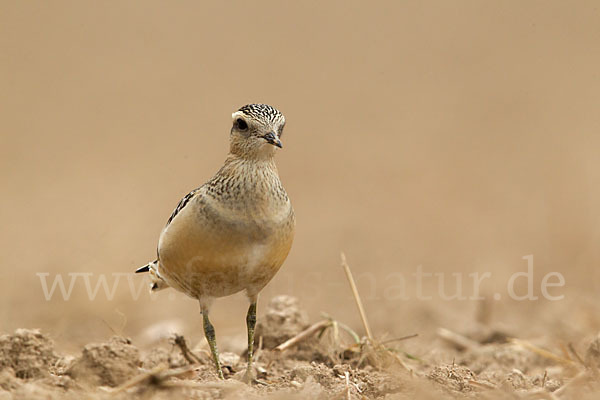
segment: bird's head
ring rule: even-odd
[[[237,111],[232,114],[233,124],[231,131],[231,153],[244,158],[262,159],[269,158],[273,156],[277,148],[282,148],[282,144],[280,139],[285,125],[285,118],[282,113],[273,107],[265,104],[249,104],[242,107]]]

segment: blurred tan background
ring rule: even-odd
[[[523,256],[534,254],[536,292],[544,272],[560,271],[567,283],[552,292],[566,295],[561,302],[495,302],[494,322],[530,329],[541,320],[570,326],[569,334],[584,334],[600,327],[595,315],[600,277],[600,156],[600,10],[596,1],[322,2],[164,2],[1,1],[0,6],[0,131],[1,227],[0,332],[22,327],[43,327],[63,346],[76,346],[111,335],[114,331],[142,340],[149,326],[173,319],[185,334],[202,340],[197,303],[170,291],[150,297],[145,288],[136,302],[124,277],[109,301],[101,288],[96,300],[90,300],[80,279],[67,302],[57,293],[46,302],[37,273],[47,272],[50,285],[58,273],[69,283],[68,273],[91,272],[94,287],[99,273],[126,273],[153,259],[160,230],[180,198],[209,178],[220,166],[227,152],[231,112],[248,102],[265,102],[280,108],[288,118],[283,147],[277,158],[281,177],[293,201],[298,222],[295,244],[283,269],[263,293],[259,315],[270,297],[282,293],[297,295],[315,320],[322,310],[362,330],[338,258],[344,250],[360,285],[371,322],[378,334],[400,335],[418,332],[424,338],[440,324],[456,329],[474,318],[478,306],[472,301],[440,301],[435,282],[426,286],[434,300],[416,301],[411,276],[419,265],[427,272],[490,272],[494,275],[484,286],[487,293],[504,293],[509,275],[527,268]],[[219,336],[244,334],[245,298],[240,295],[218,301],[212,314]],[[390,295],[398,273],[406,275],[408,301]],[[573,309],[590,309],[586,317],[573,319]]]

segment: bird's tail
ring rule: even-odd
[[[168,288],[169,286],[159,274],[158,270],[159,260],[154,261],[149,263],[139,268],[135,271],[136,273],[149,272],[151,280],[150,287],[150,291],[153,292]]]

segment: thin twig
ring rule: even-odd
[[[452,344],[459,349],[463,349],[474,350],[480,347],[479,343],[471,339],[457,333],[444,328],[438,328],[436,332],[437,335],[444,340]]]
[[[146,380],[147,379],[152,377],[167,369],[167,366],[159,366],[151,370],[142,374],[135,376],[114,389],[108,390],[112,393],[118,393],[128,389]]]
[[[469,384],[483,388],[492,390],[496,390],[498,388],[492,384],[483,381],[469,380]]]
[[[330,315],[324,312],[321,312],[321,316],[331,321],[337,323],[338,327],[347,332],[352,338],[355,343],[355,344],[359,344],[361,341],[359,335],[347,325],[337,320],[336,320]]]
[[[345,375],[346,393],[346,398],[347,400],[351,400],[350,387],[349,376],[349,372],[347,371],[345,371]]]
[[[339,330],[339,325],[337,321],[333,320],[332,321],[332,325],[331,325],[333,332],[333,340],[336,345],[340,343]]]
[[[541,385],[542,388],[544,388],[547,380],[548,374],[547,370],[545,370],[544,373]]]
[[[393,342],[402,341],[409,339],[414,338],[418,336],[418,334],[413,334],[402,337],[390,339],[380,342],[381,345]]]
[[[338,326],[349,334],[353,339],[355,343],[356,344],[360,343],[360,338],[356,332],[355,332],[349,327],[345,324],[338,321],[337,322]]]
[[[396,361],[402,367],[406,370],[412,373],[413,372],[412,369],[407,366],[397,354],[389,351],[388,352]]]
[[[198,382],[186,380],[182,380],[173,382],[164,382],[163,385],[165,387],[180,387],[193,389],[206,390],[217,390],[232,391],[241,389],[246,387],[246,385],[239,381],[232,379],[216,382]],[[262,382],[256,380],[260,383]]]
[[[570,365],[575,365],[575,361],[565,359],[554,354],[549,351],[536,346],[529,342],[520,339],[513,338],[509,340],[514,344],[518,345],[527,349],[541,356],[563,364]]]
[[[332,322],[329,320],[323,320],[316,323],[311,326],[298,334],[292,338],[286,341],[275,348],[275,350],[280,351],[284,351],[293,346],[297,344],[303,340],[311,336],[321,329],[325,328],[331,325]]]
[[[130,379],[118,387],[108,390],[113,394],[121,392],[126,390],[148,380],[151,380],[157,384],[163,385],[166,379],[183,375],[188,373],[194,369],[194,366],[189,366],[168,370],[166,366],[159,366],[149,371],[145,372]]]
[[[202,360],[191,351],[187,345],[184,336],[175,334],[172,339],[174,344],[179,348],[184,358],[191,364],[202,364]]]
[[[346,260],[345,254],[342,251],[341,256],[341,264],[344,269],[355,299],[360,315],[361,319],[367,335],[368,339],[372,341],[373,339],[371,332],[363,306],[353,277],[349,266]]]
[[[573,360],[566,345],[563,343],[561,341],[558,345],[562,353],[564,358],[569,360]]]
[[[570,352],[571,352],[578,362],[580,362],[584,367],[588,367],[587,366],[586,362],[582,359],[574,347],[573,343],[569,342],[571,343],[568,343],[568,348]]]

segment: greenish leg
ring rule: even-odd
[[[203,318],[203,322],[204,332],[207,340],[214,360],[218,375],[220,379],[224,379],[220,361],[217,348],[215,331],[213,326],[209,320],[208,315],[208,310],[202,310]]]
[[[248,382],[252,381],[253,374],[252,373],[252,365],[254,345],[254,339],[256,320],[256,310],[257,306],[256,302],[251,303],[249,307],[246,320],[247,324],[248,338],[248,350],[247,369],[245,374],[244,379]]]

